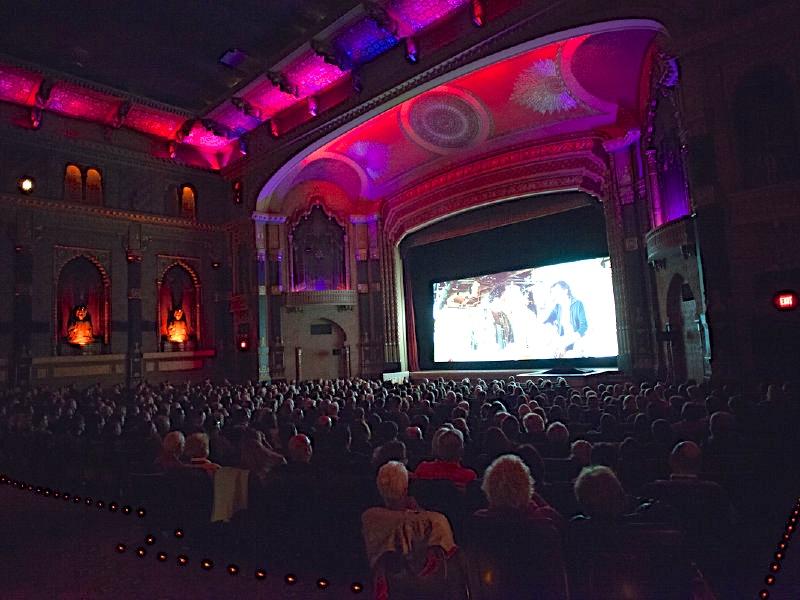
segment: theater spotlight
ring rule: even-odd
[[[25,176],[18,179],[17,183],[19,191],[23,194],[28,195],[34,192],[35,186],[35,181],[33,178]]]

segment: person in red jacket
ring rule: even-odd
[[[464,489],[469,483],[477,478],[476,473],[471,469],[461,466],[461,460],[464,450],[464,439],[461,431],[454,429],[448,429],[439,435],[435,451],[436,459],[432,461],[424,461],[419,464],[414,472],[414,476],[419,479],[436,480],[451,480],[459,489]]]

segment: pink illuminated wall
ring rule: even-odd
[[[0,65],[0,100],[28,106],[32,106],[34,104],[36,92],[43,79],[41,75],[4,65]]]
[[[102,94],[68,82],[58,82],[53,87],[45,107],[50,110],[67,116],[94,121],[109,125],[113,123],[122,100],[108,95]]]

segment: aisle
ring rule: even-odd
[[[209,557],[218,562],[210,572],[200,569],[201,556],[194,556],[172,536],[157,540],[151,547],[144,543],[147,535],[147,518],[139,519],[134,512],[126,516],[119,511],[111,513],[106,505],[103,509],[44,496],[0,484],[0,583],[0,597],[4,600],[94,600],[130,599],[169,600],[175,599],[210,600],[252,598],[305,600],[315,598],[366,598],[368,593],[353,594],[347,582],[332,581],[328,590],[318,590],[314,581],[300,579],[294,586],[287,586],[283,580],[284,574],[270,573],[261,582],[255,579],[253,569],[246,570],[243,564],[237,577],[226,574],[224,557]],[[185,551],[190,560],[186,567],[177,566],[176,557]],[[144,558],[136,557],[137,546],[148,550]],[[167,560],[162,563],[156,558],[159,551],[167,552]],[[115,550],[119,543],[127,544],[126,551],[120,555]]]

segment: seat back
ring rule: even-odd
[[[165,475],[167,495],[167,503],[170,515],[175,522],[175,526],[179,526],[197,531],[206,531],[210,523],[213,501],[213,484],[212,479],[203,469],[185,468],[172,470]]]
[[[544,458],[545,470],[545,477],[548,482],[557,482],[570,481],[577,476],[578,469],[571,458]]]
[[[549,521],[521,518],[474,516],[466,519],[463,540],[470,590],[473,597],[479,600],[497,600],[515,598],[533,598],[545,600],[560,600],[568,598],[566,574],[563,560],[560,534]]]
[[[461,559],[457,554],[449,557],[439,547],[431,547],[422,550],[417,557],[404,556],[398,552],[387,552],[378,561],[373,569],[374,586],[377,591],[385,593],[390,600],[463,600],[466,596],[466,588]]]
[[[611,598],[650,598],[654,600],[677,600],[689,597],[690,565],[684,552],[683,535],[680,531],[653,524],[604,524],[587,520],[570,523],[568,550],[571,589],[575,597],[597,600]]]
[[[445,515],[455,531],[459,531],[465,515],[466,503],[465,493],[461,491],[449,480],[431,480],[411,479],[409,483],[409,495],[413,497],[422,508],[431,511],[439,512]]]

